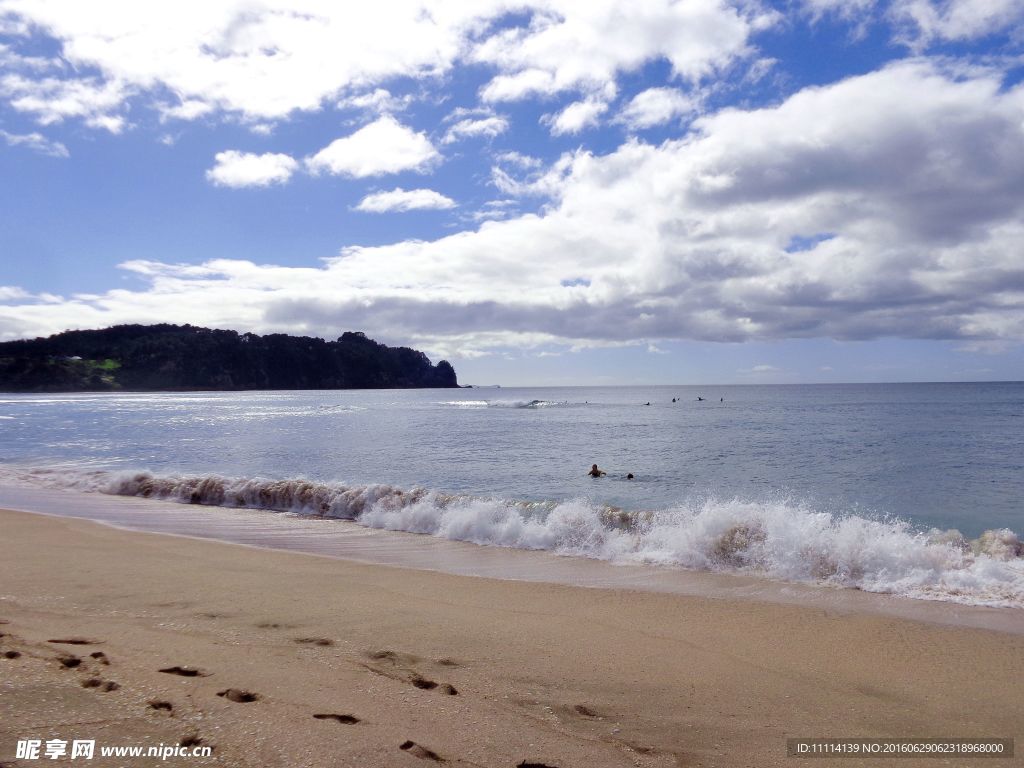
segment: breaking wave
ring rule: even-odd
[[[506,400],[458,400],[444,401],[439,404],[456,408],[470,409],[477,408],[501,408],[524,409],[537,409],[558,406],[570,405],[566,401],[552,401],[535,399],[531,400],[520,400],[508,399]]]
[[[971,541],[955,530],[919,530],[906,521],[831,514],[788,499],[762,501],[716,498],[695,500],[660,511],[628,511],[580,499],[558,502],[526,502],[379,485],[351,485],[294,479],[227,478],[215,475],[187,476],[129,472],[34,470],[28,473],[34,484],[203,505],[259,509],[354,521],[367,527],[416,533],[478,544],[536,550],[611,561],[743,573],[782,580],[820,584],[919,598],[991,606],[1024,608],[1024,542],[1009,529],[990,530]]]

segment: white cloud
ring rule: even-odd
[[[676,76],[695,82],[727,66],[732,61],[750,54],[749,39],[753,33],[777,22],[778,14],[760,9],[756,3],[729,4],[721,0],[691,0],[673,3],[662,0],[632,0],[628,4],[607,0],[593,0],[584,3],[571,0],[555,0],[535,7],[530,24],[500,31],[480,43],[470,54],[473,60],[494,65],[500,72],[481,91],[486,101],[517,100],[536,94],[552,94],[569,90],[591,93],[615,82],[619,73],[635,71],[648,61],[667,58]]]
[[[19,287],[15,286],[8,286],[0,285],[0,301],[23,300],[31,298],[31,294]]]
[[[38,79],[18,73],[9,73],[0,77],[0,96],[4,96],[15,110],[34,116],[38,123],[45,126],[60,123],[69,118],[81,118],[89,127],[100,128],[116,134],[121,132],[126,124],[125,118],[115,112],[121,108],[130,91],[123,83],[114,80],[104,81],[89,78],[65,79],[49,76]]]
[[[375,193],[365,196],[355,208],[360,211],[377,213],[392,212],[404,212],[412,210],[441,210],[453,208],[456,204],[453,200],[442,194],[430,189],[423,189],[405,190],[399,187],[393,190]]]
[[[9,146],[21,146],[51,157],[68,158],[70,154],[67,148],[63,143],[51,140],[37,132],[26,134],[13,134],[0,129],[0,135]]]
[[[465,216],[465,220],[478,223],[487,220],[499,220],[508,218],[517,213],[518,201],[511,199],[500,199],[485,202],[482,208]]]
[[[298,168],[298,164],[295,159],[285,154],[267,153],[259,155],[231,150],[218,153],[215,157],[215,166],[206,172],[207,179],[216,185],[235,188],[252,187],[263,187],[287,182]]]
[[[640,92],[627,104],[617,116],[616,121],[624,124],[633,129],[642,129],[665,123],[677,118],[695,113],[699,107],[699,102],[677,89],[665,87],[656,87]]]
[[[801,0],[804,8],[814,21],[818,21],[825,16],[832,15],[849,20],[857,21],[866,18],[876,5],[877,0]]]
[[[162,104],[158,106],[162,120],[173,119],[177,119],[189,121],[208,114],[214,110],[213,106],[205,101],[197,99],[186,99],[176,105]]]
[[[590,98],[570,104],[558,113],[543,116],[541,122],[549,126],[552,135],[577,134],[583,130],[597,125],[601,115],[608,111],[608,104],[602,100]]]
[[[577,151],[511,186],[546,196],[542,212],[519,215],[431,241],[408,240],[378,247],[350,247],[318,268],[283,267],[228,260],[185,266],[133,262],[130,266],[147,286],[45,305],[27,303],[0,307],[0,335],[36,335],[66,328],[170,320],[265,331],[330,333],[350,326],[431,349],[484,350],[512,344],[547,349],[559,344],[579,347],[683,339],[734,341],[798,338],[870,339],[884,337],[949,339],[968,344],[1024,340],[1024,117],[1024,84],[1006,85],[997,70],[948,71],[941,60],[914,59],[829,85],[804,89],[774,106],[750,110],[728,109],[696,118],[686,136],[654,146],[634,139],[603,157]],[[797,240],[810,247],[787,250]]]
[[[1024,4],[1019,0],[895,0],[890,10],[890,14],[897,24],[902,25],[904,30],[903,38],[911,47],[921,49],[936,40],[962,41],[976,39],[1005,31],[1015,32],[1019,36],[1024,25]]]
[[[516,151],[506,151],[494,157],[498,162],[502,162],[517,166],[524,169],[531,169],[536,168],[542,165],[542,161],[538,158],[520,153]]]
[[[485,137],[492,138],[505,132],[509,126],[508,120],[504,116],[491,115],[486,117],[474,118],[467,118],[460,120],[452,125],[447,132],[442,143],[449,144],[467,138]]]
[[[510,163],[518,166],[521,171],[526,171],[526,175],[518,179],[499,165],[492,167],[491,184],[504,194],[514,197],[532,196],[537,197],[548,197],[557,195],[564,182],[566,176],[572,169],[573,157],[567,153],[546,168],[540,162],[534,163],[515,162],[525,159],[520,155]]]
[[[60,53],[48,59],[9,51],[8,62],[20,55],[15,71],[30,81],[2,93],[45,122],[75,117],[110,131],[133,95],[166,118],[189,120],[217,113],[253,122],[282,120],[297,111],[313,112],[327,103],[384,113],[400,110],[408,97],[392,97],[383,86],[402,78],[433,82],[463,62],[490,67],[495,75],[482,91],[487,100],[518,99],[530,95],[574,91],[588,95],[613,86],[620,73],[636,71],[651,60],[666,59],[677,77],[696,82],[751,54],[751,37],[780,18],[754,0],[733,3],[726,0],[591,0],[531,0],[513,5],[505,0],[434,2],[399,0],[379,4],[332,3],[321,0],[263,0],[254,4],[229,0],[191,0],[170,4],[67,0],[0,0],[0,19],[22,39],[29,40],[33,30],[56,40]],[[63,69],[67,72],[40,78],[40,69]],[[179,102],[166,103],[172,93]]]
[[[424,133],[418,133],[400,123],[388,114],[348,136],[336,140],[306,160],[307,167],[314,173],[328,172],[332,174],[360,178],[408,171],[425,172],[440,159],[440,155]]]
[[[467,37],[477,31],[481,22],[497,13],[503,2],[433,3],[427,11],[419,0],[397,0],[380,4],[326,3],[319,0],[262,0],[258,3],[239,3],[232,0],[189,0],[173,3],[100,2],[84,4],[76,0],[2,0],[0,14],[43,31],[62,43],[61,56],[79,70],[96,72],[103,82],[123,83],[133,90],[176,94],[183,103],[202,102],[211,108],[257,120],[277,120],[297,110],[312,111],[334,96],[400,77],[433,78],[449,70],[465,48]]]
[[[371,91],[349,96],[339,101],[337,107],[342,108],[358,109],[379,114],[403,111],[413,100],[409,94],[399,97],[394,96],[391,92],[383,88],[377,88]]]

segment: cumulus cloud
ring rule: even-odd
[[[23,147],[51,157],[66,158],[70,156],[68,149],[63,143],[48,139],[43,135],[37,132],[26,134],[13,134],[0,129],[0,135],[9,146]]]
[[[411,95],[395,96],[385,88],[377,88],[372,91],[352,95],[342,99],[338,103],[338,107],[364,110],[369,112],[382,113],[399,112],[408,107],[412,100]]]
[[[360,211],[376,213],[393,212],[404,212],[412,210],[439,210],[450,209],[456,206],[455,202],[447,196],[430,189],[423,189],[405,190],[399,187],[393,190],[375,193],[365,196],[355,208]]]
[[[615,81],[620,72],[635,71],[648,61],[665,58],[676,76],[695,82],[750,54],[749,38],[757,31],[775,23],[779,16],[752,3],[732,5],[721,0],[694,0],[673,3],[660,0],[634,0],[628,3],[603,0],[582,3],[571,0],[555,0],[535,8],[529,26],[518,26],[495,33],[472,50],[471,59],[496,66],[500,72],[482,90],[481,96],[488,101],[518,100],[536,94],[553,94],[565,91],[594,92]]]
[[[558,113],[546,115],[541,119],[542,123],[548,125],[553,135],[577,134],[583,130],[597,125],[601,115],[608,111],[608,104],[600,99],[587,99],[570,104]]]
[[[317,0],[271,0],[244,4],[223,0],[176,3],[103,2],[86,5],[74,0],[2,0],[0,14],[46,33],[61,43],[61,56],[78,70],[95,71],[103,83],[122,83],[133,89],[176,94],[183,103],[200,102],[218,110],[257,120],[280,119],[297,110],[310,111],[344,92],[400,77],[433,78],[449,70],[464,48],[467,37],[502,6],[495,2],[433,4],[428,13],[417,0],[398,0],[384,4],[324,3]]]
[[[252,187],[263,187],[287,182],[298,167],[297,161],[288,155],[275,153],[255,154],[230,150],[218,153],[215,157],[215,166],[206,172],[206,178],[215,185],[235,188]]]
[[[822,337],[838,339],[906,338],[953,339],[966,343],[1024,340],[1024,117],[1024,84],[1004,84],[1002,72],[986,69],[950,70],[942,60],[914,59],[833,84],[801,90],[773,107],[724,110],[696,118],[686,136],[656,145],[633,139],[603,157],[577,150],[522,183],[547,199],[543,210],[495,221],[433,241],[409,240],[376,247],[350,247],[318,268],[291,268],[231,260],[184,266],[136,262],[129,266],[146,286],[51,304],[0,305],[0,334],[31,334],[133,321],[179,320],[246,329],[328,333],[350,327],[448,352],[516,345],[533,347],[605,345],[676,339],[735,341]]]
[[[1006,31],[1015,32],[1019,35],[1024,24],[1024,4],[1017,0],[895,0],[889,13],[897,23],[903,26],[903,40],[915,48],[923,48],[935,40],[958,41],[971,40]]]
[[[124,83],[114,80],[102,81],[95,78],[78,78],[62,79],[52,76],[37,78],[13,72],[0,76],[0,93],[15,110],[32,115],[43,126],[60,123],[69,118],[80,118],[90,127],[104,129],[115,134],[120,133],[127,123],[123,115],[117,113],[130,92]]]
[[[699,102],[677,89],[665,87],[655,87],[638,93],[617,115],[616,120],[633,129],[643,129],[666,123],[682,116],[692,114],[698,110]]]
[[[423,132],[417,132],[403,125],[390,115],[385,115],[348,136],[336,140],[306,160],[307,166],[312,173],[327,173],[359,178],[409,171],[425,172],[440,159],[440,154]]]
[[[571,91],[589,94],[613,85],[620,73],[636,71],[649,61],[667,59],[675,76],[694,82],[720,71],[752,52],[751,37],[780,18],[755,0],[733,3],[723,0],[594,0],[586,3],[564,0],[441,2],[401,0],[385,3],[328,3],[321,0],[262,0],[258,3],[238,3],[231,0],[174,3],[84,2],[77,0],[0,0],[0,18],[18,39],[43,33],[59,45],[59,54],[43,59],[42,67],[57,70],[43,76],[25,55],[0,91],[15,107],[50,123],[75,116],[96,127],[119,131],[131,98],[155,109],[165,119],[191,120],[214,113],[253,122],[279,121],[298,111],[312,112],[329,103],[390,113],[401,105],[383,89],[402,77],[421,82],[435,81],[462,63],[483,65],[494,75],[481,91],[486,100],[494,101]]]
[[[506,132],[509,126],[507,118],[497,115],[489,115],[481,117],[471,117],[460,119],[451,126],[446,133],[442,143],[447,144],[453,143],[466,138],[474,138],[481,137],[492,138]]]

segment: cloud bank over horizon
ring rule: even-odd
[[[660,354],[659,342],[765,343],[792,340],[943,340],[994,353],[1024,343],[1024,35],[1021,3],[971,0],[772,3],[717,0],[574,3],[409,3],[366,10],[319,2],[199,3],[176,6],[100,3],[101,13],[61,0],[0,0],[0,133],[8,151],[53,166],[104,147],[152,136],[153,151],[190,153],[191,180],[256,217],[272,216],[279,200],[296,209],[336,198],[337,217],[364,216],[371,235],[352,240],[339,230],[330,256],[319,245],[291,258],[224,256],[202,246],[181,259],[137,252],[110,264],[128,283],[88,292],[31,290],[5,274],[0,289],[0,339],[130,322],[181,322],[254,331],[330,335],[352,327],[465,360],[503,350],[549,350],[637,346]],[[831,29],[833,46],[851,51],[849,72],[786,63],[797,27],[810,39]],[[767,375],[780,369],[764,362],[748,369]],[[207,148],[223,131],[234,143]]]

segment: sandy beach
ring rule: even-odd
[[[421,766],[440,762],[476,766],[740,766],[856,764],[857,760],[801,760],[786,757],[787,737],[1020,737],[1024,716],[1024,637],[1007,633],[756,602],[506,581],[440,574],[118,529],[81,520],[2,511],[0,523],[0,765],[33,765],[14,759],[17,739],[95,739],[98,744],[151,746],[185,741],[214,747],[210,758],[77,760],[86,765]],[[957,765],[979,761],[909,759],[898,765]]]

